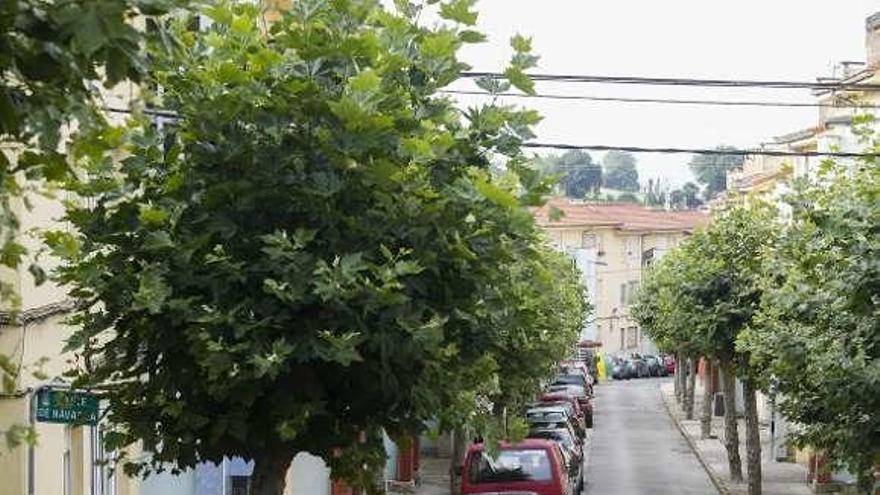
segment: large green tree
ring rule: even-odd
[[[694,156],[688,164],[697,181],[704,187],[704,199],[710,200],[727,188],[726,181],[727,172],[741,167],[744,160],[744,155],[728,154],[711,155],[705,154],[699,154]],[[735,150],[735,148],[725,145],[719,145],[714,149],[720,151],[728,151]]]
[[[70,186],[87,203],[70,205],[67,216],[77,233],[50,235],[55,252],[68,260],[59,277],[84,304],[75,321],[80,329],[69,344],[84,356],[85,365],[77,374],[77,386],[101,386],[108,402],[108,448],[119,449],[140,442],[151,454],[146,463],[130,468],[183,468],[233,455],[255,460],[252,494],[281,494],[286,470],[295,453],[304,449],[326,459],[336,477],[371,488],[373,472],[385,461],[380,432],[404,436],[418,432],[430,417],[452,426],[472,419],[489,400],[489,414],[520,404],[557,359],[568,354],[585,317],[584,297],[572,265],[547,248],[527,209],[550,185],[527,166],[519,148],[538,119],[536,113],[494,103],[461,111],[437,91],[453,82],[466,67],[455,56],[460,45],[484,39],[471,28],[477,19],[470,0],[453,0],[436,4],[446,24],[427,29],[417,23],[420,8],[402,1],[391,11],[372,0],[300,1],[266,32],[260,28],[258,6],[218,4],[205,10],[214,23],[208,32],[185,36],[181,55],[156,59],[155,81],[164,88],[164,102],[179,118],[171,147],[145,117],[80,141],[75,152],[88,180]],[[517,36],[507,81],[483,80],[480,85],[495,94],[511,87],[534,91],[524,72],[535,64],[528,39]]]
[[[636,168],[636,159],[634,155],[628,152],[616,151],[609,151],[603,158],[602,162],[604,178],[604,185],[609,188],[630,192],[638,192],[640,188],[638,171]]]
[[[779,395],[781,412],[799,426],[794,429],[794,439],[800,444],[826,449],[831,460],[846,466],[857,475],[861,493],[874,493],[874,469],[880,458],[880,171],[874,158],[849,167],[829,164],[818,185],[803,185],[788,200],[792,210],[792,219],[777,250],[765,261],[766,287],[757,323],[741,338],[741,347],[751,355],[754,366],[767,370],[764,387]],[[868,151],[878,152],[876,145]]]

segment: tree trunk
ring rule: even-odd
[[[879,493],[874,490],[876,480],[875,473],[880,467],[879,465],[875,465],[875,458],[868,456],[861,459],[861,462],[857,463],[856,471],[857,491],[860,495],[875,495]]]
[[[465,428],[454,428],[453,435],[452,451],[451,455],[449,477],[450,482],[449,493],[456,494],[460,492],[459,479],[461,475],[459,471],[462,465],[467,446],[467,441],[468,437]]]
[[[753,381],[747,378],[743,381],[746,434],[747,467],[748,483],[748,495],[761,495],[762,490],[761,453],[760,435],[755,387]]]
[[[706,439],[711,438],[711,432],[713,408],[714,388],[714,365],[710,359],[704,357],[704,374],[703,395],[701,411],[701,438]]]
[[[283,495],[286,483],[286,474],[292,461],[292,456],[288,453],[274,452],[272,453],[267,453],[263,456],[255,458],[252,479],[251,477],[250,495]]]
[[[679,352],[676,356],[675,375],[675,379],[676,399],[680,404],[683,402],[685,394],[686,378],[686,361],[683,353]]]
[[[688,377],[686,391],[685,406],[686,420],[694,420],[695,398],[695,392],[697,369],[697,359],[693,357],[688,360]]]
[[[736,413],[736,379],[733,370],[733,365],[728,361],[721,361],[722,383],[722,388],[724,403],[724,419],[725,429],[724,442],[727,452],[730,477],[733,482],[743,482],[742,467],[739,451],[739,440]]]

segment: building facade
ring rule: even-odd
[[[582,340],[593,340],[599,342],[603,351],[609,354],[641,353],[648,354],[657,352],[656,346],[643,332],[630,313],[630,308],[648,267],[697,228],[708,222],[708,215],[698,211],[670,211],[633,204],[577,202],[565,199],[554,199],[535,211],[536,221],[557,248],[570,254],[580,269],[593,311],[582,333]],[[550,210],[560,211],[562,216],[550,215]]]

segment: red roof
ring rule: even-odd
[[[706,213],[694,210],[682,211],[670,211],[629,203],[574,202],[561,198],[554,198],[541,207],[533,210],[537,224],[544,227],[605,226],[619,230],[636,231],[690,231],[709,222],[709,217]],[[561,210],[562,216],[555,220],[550,220],[550,211],[554,208]]]

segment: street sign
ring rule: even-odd
[[[98,420],[99,406],[99,400],[95,395],[87,392],[65,390],[45,387],[37,390],[36,417],[37,422],[85,425],[96,425]]]

